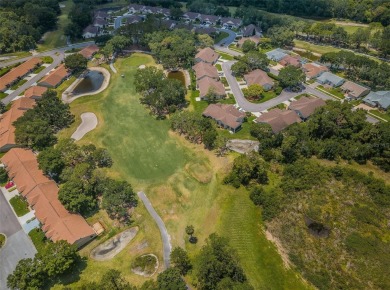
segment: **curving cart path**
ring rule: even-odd
[[[160,216],[159,216],[155,210],[147,197],[143,191],[137,193],[138,197],[141,199],[145,206],[148,211],[157,224],[158,228],[159,228],[163,244],[163,254],[164,264],[166,269],[170,267],[170,255],[172,247],[170,242],[170,238],[167,230],[163,221]]]

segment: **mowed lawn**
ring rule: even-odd
[[[323,45],[318,45],[303,41],[295,39],[294,42],[295,47],[299,48],[304,49],[311,52],[316,53],[322,54],[330,52],[337,52],[341,50],[339,49],[331,46]]]
[[[99,124],[95,130],[87,134],[79,143],[84,144],[92,143],[107,148],[112,156],[115,165],[107,171],[110,175],[123,178],[131,182],[136,191],[144,190],[167,226],[173,247],[178,246],[185,247],[193,258],[200,249],[206,237],[213,232],[232,238],[232,246],[237,252],[245,270],[256,289],[282,289],[304,289],[304,285],[291,270],[285,270],[280,257],[271,243],[267,241],[264,234],[260,231],[262,224],[259,210],[253,206],[245,189],[237,190],[230,186],[223,185],[222,178],[228,172],[233,156],[218,158],[213,152],[205,151],[202,145],[192,144],[176,134],[169,131],[169,120],[156,120],[139,101],[139,96],[134,92],[133,78],[140,64],[156,65],[151,57],[143,54],[133,54],[131,57],[117,60],[115,64],[119,74],[113,74],[108,89],[99,95],[80,98],[71,104],[72,111],[76,116],[76,122],[68,129],[61,133],[60,137],[70,136],[80,123],[80,114],[84,112],[93,112],[98,116]],[[126,270],[125,275],[133,283],[139,285],[144,279],[134,279],[134,275],[128,271],[129,264],[138,254],[131,252],[135,245],[132,241],[124,252],[119,254],[116,260],[109,262],[96,262],[88,259],[87,266],[80,278],[87,278],[89,273],[102,273],[109,267]],[[161,256],[160,234],[152,224],[142,205],[135,211],[135,217],[139,214],[142,218],[136,218],[136,224],[140,226],[140,237],[137,242],[157,240],[149,250]],[[196,245],[189,244],[185,229],[190,223],[195,229],[195,235],[199,241]],[[229,206],[231,196],[234,207]],[[236,234],[240,232],[244,233],[241,238]],[[84,255],[88,255],[88,250],[83,250]],[[283,286],[280,281],[287,281]]]

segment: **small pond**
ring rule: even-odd
[[[183,72],[179,71],[172,71],[168,73],[168,78],[172,79],[176,79],[180,81],[183,85],[184,86],[186,85],[185,81],[185,77]]]
[[[75,95],[87,93],[95,91],[99,89],[102,85],[104,78],[103,74],[101,72],[95,71],[89,71],[84,78],[74,89],[72,93]]]

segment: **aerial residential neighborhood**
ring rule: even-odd
[[[240,3],[222,1],[124,0],[22,0],[0,2],[0,213],[0,289],[22,290],[35,289],[130,289],[149,290],[222,289],[390,289],[388,224],[390,201],[390,39],[389,6],[386,1],[362,1],[283,0],[247,1]]]

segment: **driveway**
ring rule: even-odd
[[[278,96],[266,102],[262,103],[257,103],[259,104],[249,102],[244,96],[235,78],[232,74],[231,67],[236,61],[230,61],[222,63],[222,68],[225,76],[230,86],[232,92],[235,98],[237,104],[244,110],[248,112],[260,112],[266,110],[292,98],[298,95],[304,92],[297,93],[289,92],[285,90]]]
[[[172,246],[171,246],[170,242],[170,238],[167,230],[163,221],[159,215],[157,213],[146,196],[144,192],[138,192],[138,197],[141,199],[145,206],[148,211],[157,224],[158,228],[159,228],[163,244],[163,252],[164,264],[166,269],[170,267],[170,255]]]
[[[6,243],[0,251],[0,289],[7,289],[6,282],[7,276],[13,272],[17,264],[21,259],[28,258],[33,258],[37,251],[36,250],[31,240],[21,227],[17,218],[10,207],[3,194],[4,193],[0,193],[0,232],[4,233],[7,237]]]

